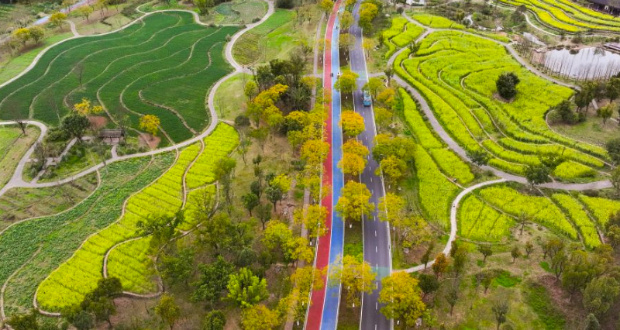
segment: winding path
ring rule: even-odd
[[[450,213],[450,233],[449,238],[442,252],[449,255],[453,243],[456,239],[458,228],[457,219],[459,202],[468,194],[479,188],[504,182],[517,182],[523,184],[528,184],[527,180],[523,177],[507,173],[492,167],[484,165],[480,167],[484,170],[489,171],[501,179],[483,182],[467,188],[460,192],[451,204]],[[439,122],[425,99],[418,90],[414,88],[405,81],[399,75],[394,75],[392,79],[409,92],[418,102],[432,128],[447,145],[452,150],[467,161],[472,162],[467,153],[450,135]],[[437,29],[424,26],[407,15],[403,14],[409,21],[426,29],[426,31],[415,41],[418,43],[431,33],[436,31],[447,30],[457,31],[477,36],[503,45],[512,56],[522,65],[538,76],[560,85],[575,89],[580,89],[576,86],[562,82],[552,78],[542,73],[521,58],[510,44],[502,42],[480,35],[466,31],[449,29]],[[597,190],[612,187],[611,182],[607,180],[594,182],[569,184],[567,183],[553,182],[539,185],[541,187],[560,190],[580,191],[589,190]],[[402,270],[392,270],[395,271],[405,271],[409,273],[423,270],[432,265],[433,260],[426,265],[420,265]],[[389,67],[392,67],[395,59],[406,48],[403,48],[391,56],[388,62]]]
[[[275,11],[273,1],[269,0],[264,0],[268,3],[268,8],[267,12],[263,18],[255,23],[249,24],[243,29],[234,34],[226,46],[225,55],[227,60],[232,66],[234,70],[230,73],[219,80],[212,86],[205,100],[205,104],[208,108],[211,118],[209,126],[200,134],[190,139],[168,147],[135,154],[120,156],[113,154],[111,158],[70,177],[53,182],[40,183],[32,182],[27,182],[23,179],[22,174],[25,167],[37,145],[43,141],[48,129],[46,125],[40,122],[32,120],[26,121],[30,125],[35,125],[41,129],[41,134],[38,140],[26,153],[19,163],[11,179],[0,191],[0,196],[2,196],[9,190],[13,188],[37,188],[57,186],[85,176],[98,170],[111,163],[134,158],[150,156],[176,150],[190,145],[207,137],[215,128],[219,120],[214,106],[215,93],[222,83],[233,76],[240,73],[247,73],[250,71],[244,68],[235,61],[232,54],[232,48],[241,35],[259,25],[269,18]],[[161,12],[190,12],[194,17],[197,24],[207,26],[207,24],[200,21],[198,14],[191,10],[161,10],[145,13],[141,11],[143,15],[120,29],[96,36],[114,33],[124,29],[142,20],[146,17],[153,14]],[[50,46],[41,52],[25,70],[15,77],[0,85],[0,87],[6,86],[25,74],[35,66],[43,55],[53,47],[59,44],[79,37],[72,37]],[[15,121],[3,121],[0,125],[14,125]],[[78,38],[86,38],[92,36],[81,36]]]

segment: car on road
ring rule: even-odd
[[[364,91],[363,94],[363,105],[366,106],[371,106],[371,103],[372,99],[369,92],[368,91]]]

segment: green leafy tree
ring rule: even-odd
[[[24,314],[14,313],[8,320],[8,324],[15,330],[36,330],[40,329],[37,319],[37,311],[33,309],[28,313]]]
[[[199,273],[199,277],[197,281],[193,283],[195,290],[192,295],[192,300],[197,301],[204,301],[212,306],[219,302],[227,287],[229,276],[234,272],[234,266],[227,262],[221,255],[216,258],[215,262],[207,264],[200,264],[198,267]]]
[[[499,94],[502,98],[509,100],[516,96],[517,91],[516,88],[517,85],[520,81],[516,74],[512,72],[508,72],[506,73],[502,73],[498,78],[496,82],[496,87]]]
[[[509,311],[509,303],[507,299],[503,298],[498,298],[496,299],[495,299],[492,306],[492,310],[495,317],[497,324],[497,328],[495,329],[499,330],[501,325],[506,322],[507,318],[507,315]]]
[[[606,148],[609,155],[616,164],[620,162],[620,138],[616,138],[609,140],[605,145]]]
[[[532,187],[539,184],[550,182],[551,178],[549,177],[551,170],[547,166],[541,165],[528,165],[525,171],[525,177]]]
[[[227,287],[229,292],[228,294],[228,298],[240,307],[247,308],[254,306],[264,300],[269,296],[266,279],[261,279],[257,276],[253,274],[251,270],[246,268],[241,268],[238,273],[230,275]]]
[[[155,313],[161,318],[164,323],[168,324],[171,330],[173,329],[175,323],[177,322],[181,315],[181,311],[179,307],[175,301],[173,296],[169,295],[168,293],[164,293],[155,307]]]
[[[162,256],[160,269],[163,278],[164,278],[172,284],[184,283],[186,286],[191,276],[194,268],[193,264],[194,260],[194,251],[189,248],[183,248],[173,255],[165,254]]]
[[[489,160],[490,160],[490,155],[485,151],[481,149],[476,149],[478,150],[468,151],[467,153],[467,157],[475,164],[479,166],[487,165]]]
[[[586,320],[586,325],[584,329],[585,330],[600,330],[601,328],[600,324],[598,320],[595,315],[590,313],[587,317]]]
[[[226,322],[226,318],[223,312],[219,310],[214,310],[209,312],[205,318],[203,323],[202,330],[224,330]]]
[[[201,15],[207,15],[209,12],[209,8],[210,8],[214,6],[214,1],[212,0],[193,0],[195,6],[198,8]]]
[[[90,121],[85,117],[75,113],[73,113],[63,118],[61,126],[62,130],[63,130],[73,138],[77,138],[80,143],[86,131],[90,126]]]
[[[427,274],[420,274],[419,277],[419,286],[421,289],[423,293],[423,297],[436,291],[439,289],[440,284],[438,280],[435,276]]]
[[[603,125],[605,125],[608,119],[613,115],[614,111],[614,110],[611,105],[606,105],[608,106],[599,107],[601,108],[597,109],[597,116],[601,118],[603,122]]]
[[[518,246],[514,246],[512,250],[511,251],[511,257],[513,258],[512,262],[514,263],[518,257],[519,258],[522,254],[520,248]]]
[[[479,252],[483,255],[483,263],[487,262],[486,261],[486,258],[492,255],[493,253],[493,251],[491,245],[487,244],[480,244],[478,247]]]
[[[585,289],[583,293],[583,304],[585,309],[598,317],[604,316],[616,300],[620,291],[620,285],[615,278],[608,276],[604,276],[592,280]]]
[[[454,314],[453,313],[453,309],[459,298],[459,284],[458,282],[454,282],[449,288],[447,293],[445,297],[446,301],[450,306],[450,315]]]
[[[260,202],[259,198],[256,194],[252,193],[249,193],[242,196],[242,201],[244,206],[249,213],[250,216],[252,216],[252,210],[260,204]]]

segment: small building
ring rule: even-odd
[[[620,0],[587,0],[592,4],[590,7],[597,10],[607,12],[613,15],[620,15]]]
[[[124,140],[125,136],[125,131],[122,129],[102,129],[99,133],[99,138],[104,142],[111,145],[115,145],[118,144]]]

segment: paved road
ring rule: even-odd
[[[333,156],[334,148],[331,146],[334,126],[333,121],[332,109],[335,97],[332,97],[332,102],[325,105],[327,113],[325,124],[325,140],[330,143],[330,148],[327,156],[323,164],[322,182],[322,186],[328,189],[320,204],[327,209],[326,227],[328,229],[326,234],[318,238],[316,255],[314,265],[315,269],[326,269],[329,265],[331,261],[330,250],[333,237],[333,192],[335,189],[333,186],[333,172],[334,168]],[[322,324],[324,320],[324,309],[327,309],[326,304],[329,299],[331,308],[327,312],[333,320],[326,320],[335,328],[337,320],[337,302],[335,311],[331,310],[334,298],[339,300],[339,296],[340,286],[337,287],[337,293],[335,297],[328,298],[327,293],[333,294],[336,289],[327,287],[328,281],[327,276],[323,276],[323,287],[320,289],[316,289],[311,292],[310,303],[306,317],[305,329],[316,330],[323,328]],[[336,80],[332,78],[333,66],[332,61],[336,61],[339,66],[337,40],[338,35],[335,28],[338,8],[343,0],[338,0],[335,5],[328,19],[325,35],[325,40],[323,78],[323,87],[325,95],[329,95],[333,93],[333,84]],[[340,105],[338,95],[338,108]],[[335,127],[339,127],[337,121]]]
[[[378,220],[377,209],[370,218],[364,219],[363,226],[364,248],[364,260],[368,262],[377,274],[377,289],[371,294],[364,294],[362,299],[362,311],[360,328],[371,330],[386,330],[391,328],[391,322],[380,311],[381,306],[378,302],[378,298],[381,287],[381,279],[391,274],[391,257],[389,224]],[[365,124],[365,131],[360,134],[358,138],[368,149],[372,150],[376,134],[373,107],[364,107],[363,102],[363,93],[361,88],[368,80],[368,75],[365,58],[365,54],[362,46],[363,40],[362,30],[358,24],[361,1],[358,1],[353,8],[354,23],[349,32],[355,36],[355,41],[350,50],[350,68],[359,75],[357,84],[358,88],[354,93],[354,109],[363,116]],[[372,194],[371,202],[378,206],[380,198],[384,197],[385,191],[382,177],[374,174],[379,165],[370,155],[367,165],[360,177],[361,182],[369,188]]]

